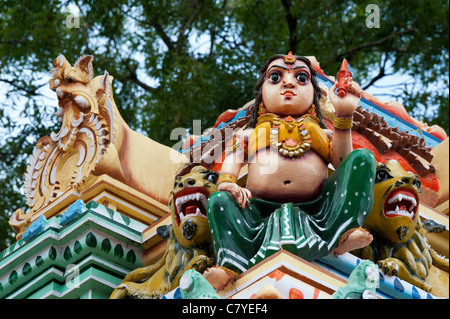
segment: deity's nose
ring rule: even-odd
[[[294,84],[292,80],[288,79],[287,80],[283,80],[283,87],[287,88],[291,88],[294,87]]]

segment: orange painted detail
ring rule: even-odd
[[[304,297],[303,293],[299,290],[295,288],[291,288],[289,291],[289,299],[304,299]]]
[[[267,276],[270,278],[272,278],[276,280],[277,281],[281,280],[284,276],[285,274],[282,272],[278,270],[276,270],[274,271]]]
[[[315,288],[314,291],[313,295],[313,299],[318,299],[319,293],[320,292],[319,289]]]

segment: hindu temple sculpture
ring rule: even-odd
[[[362,260],[356,267],[352,272],[349,277],[348,281],[346,285],[338,288],[338,289],[332,296],[333,299],[377,299],[376,289],[379,285],[380,276],[379,273],[378,266],[369,260]]]
[[[172,222],[171,226],[159,226],[158,232],[160,236],[167,240],[167,246],[163,256],[155,263],[149,266],[136,269],[129,273],[111,295],[110,299],[133,298],[160,298],[180,284],[180,279],[185,272],[192,269],[202,273],[208,268],[215,265],[211,244],[211,236],[206,213],[206,202],[209,196],[217,190],[216,182],[218,176],[216,172],[208,170],[201,166],[195,166],[187,174],[176,176],[171,198],[168,203],[171,212]]]
[[[440,268],[448,270],[448,260],[436,254],[434,250],[430,248],[421,232],[422,226],[418,210],[420,198],[419,194],[421,184],[417,175],[410,172],[406,172],[398,162],[393,159],[384,164],[379,163],[377,167],[374,191],[374,205],[365,223],[364,227],[371,232],[374,238],[371,244],[356,252],[359,257],[370,260],[378,264],[382,271],[386,274],[398,277],[426,291],[431,291],[431,286],[426,280],[432,264]],[[439,229],[439,227],[431,227],[427,222],[426,230],[431,232]]]
[[[372,152],[362,149],[352,151],[351,127],[353,114],[358,105],[362,90],[352,79],[348,71],[344,78],[330,88],[329,97],[335,109],[334,132],[326,128],[323,122],[319,103],[321,92],[316,79],[316,72],[307,58],[290,54],[276,55],[268,59],[261,72],[254,91],[256,97],[252,115],[245,129],[239,131],[229,142],[218,180],[218,191],[209,197],[207,208],[215,255],[219,266],[227,273],[234,271],[237,275],[283,248],[307,260],[313,260],[329,254],[335,251],[339,254],[368,245],[373,237],[361,227],[364,223],[372,206],[376,162]],[[248,173],[245,187],[238,186],[236,181],[243,164],[248,162]],[[348,93],[334,92],[341,85]],[[329,163],[335,168],[334,173],[329,177]],[[344,62],[342,72],[346,67]]]
[[[183,275],[180,280],[180,292],[182,299],[220,299],[215,290],[213,286],[208,282],[206,278],[197,271],[192,269],[186,271]]]
[[[166,176],[172,176],[186,163],[184,156],[171,148],[158,143],[131,129],[123,119],[114,101],[112,86],[113,78],[106,70],[103,75],[94,77],[93,66],[94,57],[90,55],[80,57],[72,66],[62,54],[53,60],[49,85],[58,97],[58,110],[55,114],[61,122],[61,128],[59,132],[40,138],[30,157],[24,183],[24,191],[29,210],[25,213],[19,208],[11,218],[9,223],[17,233],[17,240],[21,237],[26,228],[39,217],[45,207],[50,205],[72,190],[76,191],[85,184],[92,183],[103,173],[133,188],[139,189],[146,195],[166,204],[172,181]],[[157,157],[162,159],[158,166],[148,166],[148,160]]]

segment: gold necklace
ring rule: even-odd
[[[263,113],[258,118],[257,125],[266,122],[271,122],[270,137],[270,145],[278,150],[281,155],[292,158],[293,157],[299,157],[306,153],[310,149],[312,141],[309,132],[305,127],[305,120],[309,119],[317,123],[318,121],[317,117],[310,114],[307,114],[297,119],[290,116],[282,119],[277,115],[272,113]]]

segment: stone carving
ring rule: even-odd
[[[107,174],[115,179],[128,185],[161,202],[166,205],[171,187],[170,178],[188,159],[172,149],[156,142],[130,129],[121,116],[114,102],[112,90],[112,78],[106,70],[102,76],[94,77],[93,66],[94,57],[90,55],[81,57],[72,66],[62,54],[53,61],[51,73],[53,77],[49,82],[50,87],[57,94],[59,109],[55,114],[62,124],[59,132],[40,138],[29,158],[29,164],[25,173],[24,190],[29,210],[25,213],[19,208],[11,218],[9,223],[17,233],[18,239],[29,224],[38,217],[40,211],[68,191],[78,189],[82,184],[103,174]],[[159,158],[159,167],[149,166],[147,160],[152,158]]]

